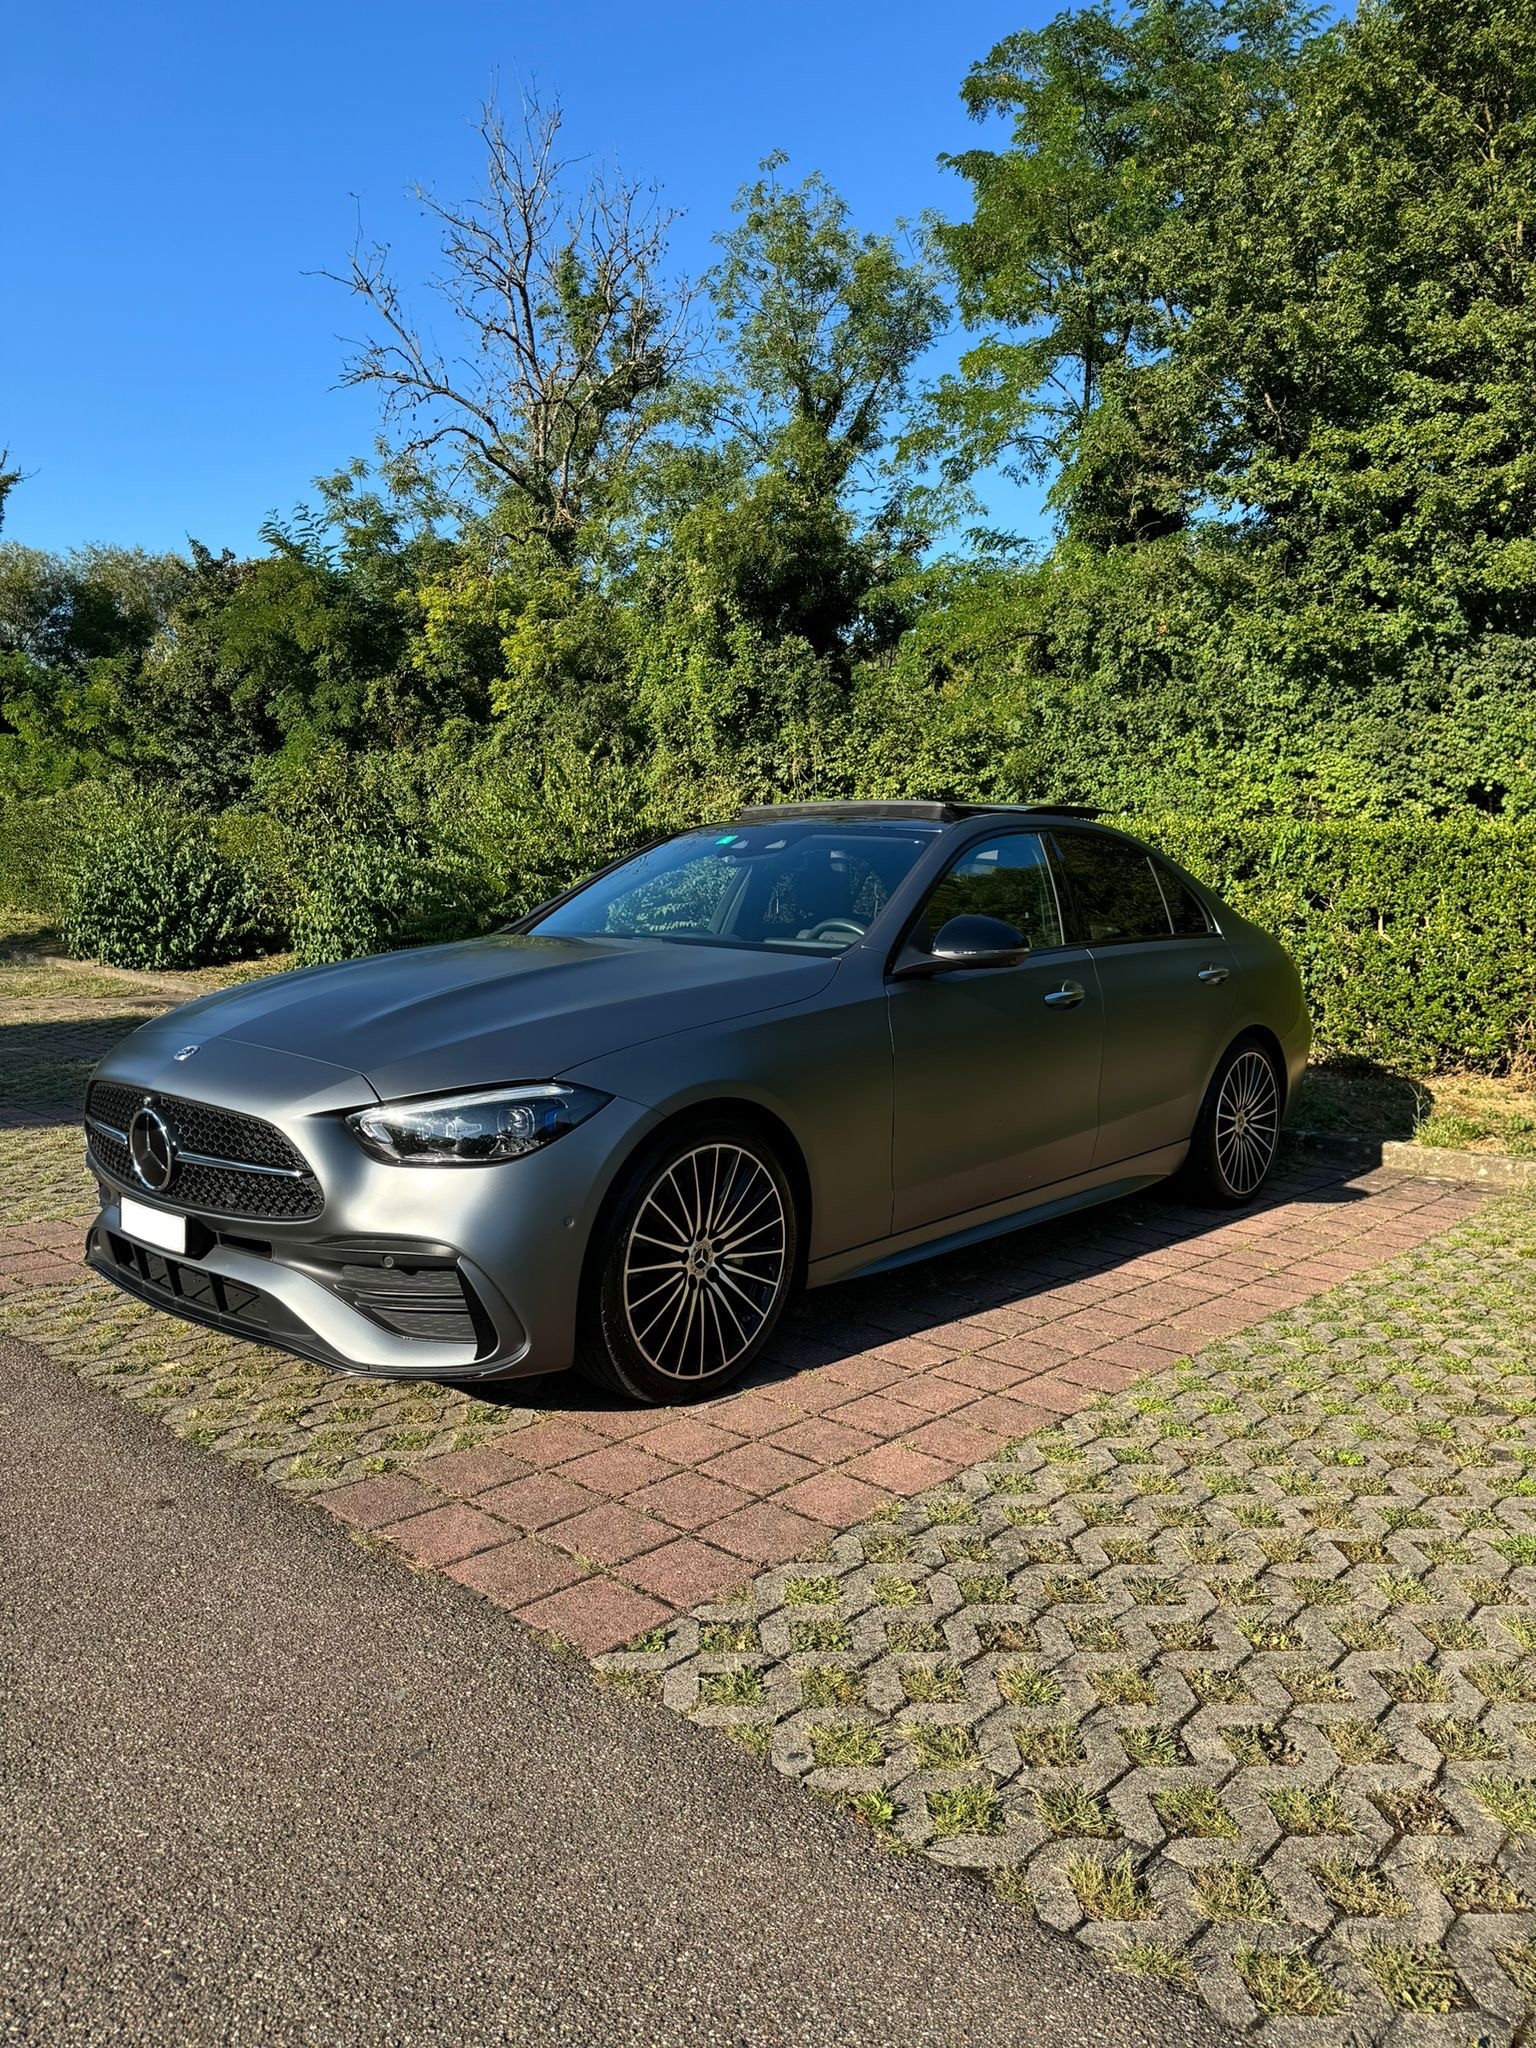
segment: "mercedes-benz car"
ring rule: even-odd
[[[102,1204],[87,1240],[88,1263],[121,1287],[172,1312],[358,1373],[467,1380],[580,1368],[611,1390],[647,1403],[697,1400],[742,1374],[765,1347],[792,1291],[882,1269],[1130,1193],[1183,1168],[1216,1203],[1251,1202],[1270,1171],[1286,1101],[1307,1057],[1311,1029],[1296,970],[1283,950],[1169,858],[1067,806],[892,802],[766,806],[671,838],[618,862],[492,936],[278,975],[201,998],[135,1031],[101,1062],[88,1088],[85,1137]]]

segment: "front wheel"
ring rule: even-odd
[[[1283,1099],[1283,1083],[1277,1063],[1267,1047],[1249,1038],[1229,1047],[1213,1077],[1192,1138],[1188,1163],[1190,1177],[1198,1193],[1222,1206],[1243,1206],[1255,1198],[1269,1175],[1277,1148]]]
[[[768,1342],[791,1290],[798,1259],[798,1222],[791,1184],[773,1147],[755,1129],[724,1123],[691,1130],[645,1156],[632,1170],[597,1244],[581,1314],[576,1363],[598,1384],[649,1404],[692,1402],[718,1391],[745,1372]]]

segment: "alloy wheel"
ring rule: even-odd
[[[629,1333],[640,1354],[654,1370],[673,1379],[697,1381],[721,1373],[750,1349],[776,1308],[788,1278],[789,1238],[784,1200],[778,1180],[752,1151],[733,1142],[703,1143],[670,1164],[658,1177],[637,1209],[625,1246],[621,1293]]]
[[[1224,1077],[1215,1110],[1215,1144],[1219,1167],[1232,1192],[1242,1197],[1253,1193],[1261,1184],[1271,1165],[1278,1137],[1280,1100],[1279,1089],[1271,1063],[1262,1052],[1250,1048],[1239,1055]]]

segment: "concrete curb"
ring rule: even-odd
[[[1536,1188],[1536,1159],[1522,1159],[1501,1155],[1486,1155],[1442,1147],[1431,1147],[1403,1141],[1382,1141],[1381,1165],[1431,1178],[1510,1188]]]
[[[1486,1154],[1351,1133],[1292,1130],[1282,1132],[1281,1147],[1294,1153],[1347,1159],[1364,1168],[1378,1166],[1424,1178],[1506,1189],[1536,1189],[1536,1160]]]

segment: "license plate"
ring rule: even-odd
[[[123,1196],[120,1201],[121,1227],[126,1234],[140,1241],[166,1251],[182,1255],[186,1253],[186,1217],[154,1209]]]

